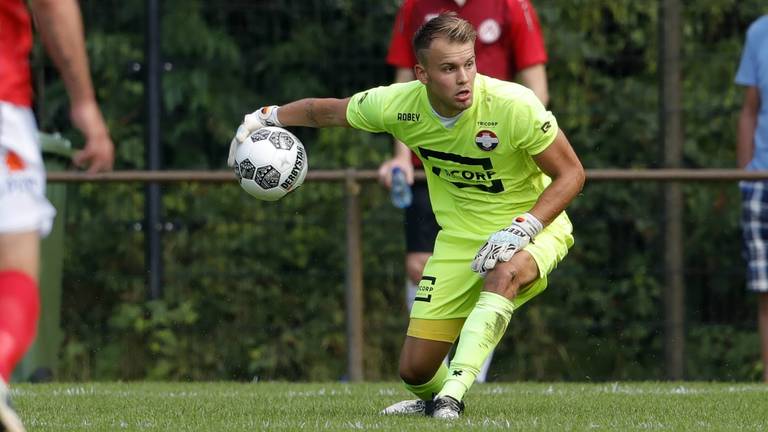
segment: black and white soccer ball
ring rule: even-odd
[[[277,127],[265,127],[254,132],[242,143],[238,146],[235,159],[234,172],[242,188],[251,195],[260,200],[275,201],[301,186],[305,178],[308,168],[308,161],[306,151],[300,140],[294,135],[285,129]]]

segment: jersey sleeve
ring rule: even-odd
[[[757,50],[755,38],[755,23],[748,29],[747,33],[746,40],[741,58],[735,79],[735,83],[744,86],[757,86],[758,81],[757,76]]]
[[[520,107],[515,110],[518,121],[514,130],[517,138],[516,141],[518,148],[525,150],[531,156],[539,154],[547,148],[554,140],[558,132],[558,126],[557,121],[554,115],[544,107],[532,91],[528,91]]]
[[[399,10],[395,20],[386,60],[389,65],[400,68],[412,68],[416,62],[415,54],[413,52],[411,40],[413,36],[412,30],[413,28],[412,22],[413,18],[413,0],[405,0]]]
[[[534,65],[546,63],[548,58],[546,52],[544,40],[538,16],[533,6],[529,0],[508,0],[508,7],[509,15],[508,19],[510,23],[509,42],[513,49],[513,64],[516,72]]]
[[[357,93],[351,97],[347,107],[346,117],[348,122],[353,128],[371,132],[386,132],[383,120],[385,103],[384,102],[384,87],[379,87]]]

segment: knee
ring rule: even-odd
[[[423,365],[408,363],[401,363],[399,369],[400,378],[406,383],[412,385],[418,385],[426,383],[434,376],[435,371],[433,371]]]
[[[509,299],[513,299],[519,292],[523,288],[535,281],[539,276],[537,264],[531,255],[524,251],[514,256],[511,261],[498,263],[495,268],[486,279],[485,289],[492,292],[502,295]]]

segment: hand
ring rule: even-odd
[[[529,244],[532,240],[544,227],[539,220],[529,213],[523,215],[517,216],[511,225],[491,235],[489,239],[480,249],[476,255],[471,265],[472,271],[478,273],[481,277],[485,277],[488,272],[496,266],[497,261],[501,261],[505,262],[509,261],[516,252],[522,249]]]
[[[405,175],[408,184],[413,184],[414,180],[414,169],[410,158],[405,159],[396,157],[383,162],[379,167],[378,174],[379,182],[388,188],[391,188],[392,180],[392,173],[394,168],[400,168]]]
[[[243,122],[238,128],[235,135],[230,144],[229,152],[227,162],[228,166],[233,167],[235,163],[235,157],[238,145],[243,142],[254,132],[264,127],[271,126],[282,126],[277,117],[278,106],[274,105],[263,107],[245,116]]]
[[[74,164],[79,167],[88,167],[88,173],[92,174],[98,172],[111,170],[114,162],[114,145],[112,141],[98,105],[94,102],[80,104],[72,107],[71,116],[73,124],[82,132],[86,139],[85,148],[75,153],[73,157]]]

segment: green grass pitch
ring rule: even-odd
[[[466,398],[467,410],[461,419],[452,423],[424,417],[386,417],[378,415],[379,410],[396,401],[411,398],[398,383],[369,383],[365,384],[260,382],[256,383],[87,383],[19,384],[12,388],[13,401],[29,431],[250,431],[271,430],[294,431],[379,430],[406,431],[483,430],[556,431],[629,431],[633,430],[686,431],[768,431],[768,385],[736,383],[492,383],[475,385]]]

